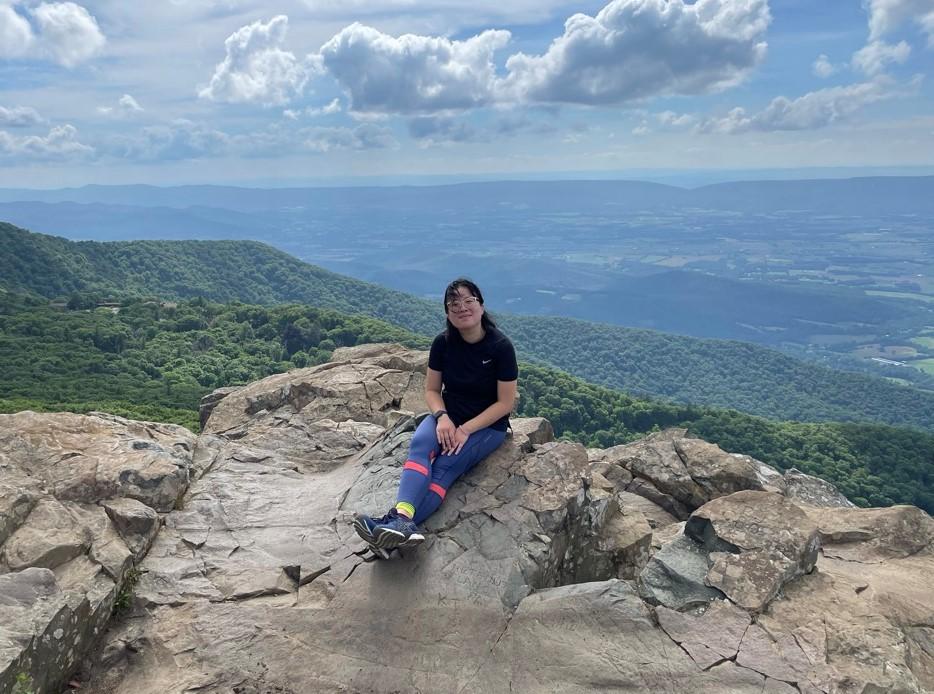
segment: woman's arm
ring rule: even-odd
[[[429,367],[426,374],[425,390],[424,395],[427,406],[432,413],[445,408],[442,393],[442,375],[440,371],[433,370]]]
[[[497,381],[497,401],[491,405],[475,417],[461,425],[462,429],[471,434],[492,424],[511,413],[515,402],[517,391],[517,380],[510,381]]]
[[[441,392],[442,388],[442,373],[429,367],[426,372],[425,401],[432,413],[446,409]],[[436,421],[436,434],[443,453],[447,454],[455,448],[455,439],[456,427],[448,415],[444,414]]]

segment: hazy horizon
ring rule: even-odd
[[[290,178],[242,180],[184,181],[169,183],[153,183],[141,180],[116,183],[85,182],[72,185],[52,184],[45,186],[0,185],[1,190],[24,190],[49,191],[98,186],[104,187],[143,186],[163,188],[207,186],[255,189],[373,187],[430,187],[465,183],[595,181],[648,182],[689,189],[720,183],[821,180],[881,177],[921,177],[934,176],[934,166],[875,166],[871,167],[814,167],[735,169],[651,169],[608,171],[564,171],[518,172],[507,175],[499,173],[471,174],[454,173],[442,175],[413,174],[394,176],[354,176],[319,178]]]

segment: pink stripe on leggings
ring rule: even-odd
[[[417,462],[409,460],[405,462],[403,468],[407,470],[413,470],[418,472],[426,476],[430,476],[430,472],[429,469]]]

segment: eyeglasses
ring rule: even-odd
[[[471,308],[479,303],[479,298],[471,296],[446,302],[446,307],[450,310],[458,310],[462,308]]]

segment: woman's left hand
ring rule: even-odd
[[[464,445],[467,441],[470,435],[461,425],[456,430],[454,436],[454,447],[451,453],[453,455],[459,454]]]

